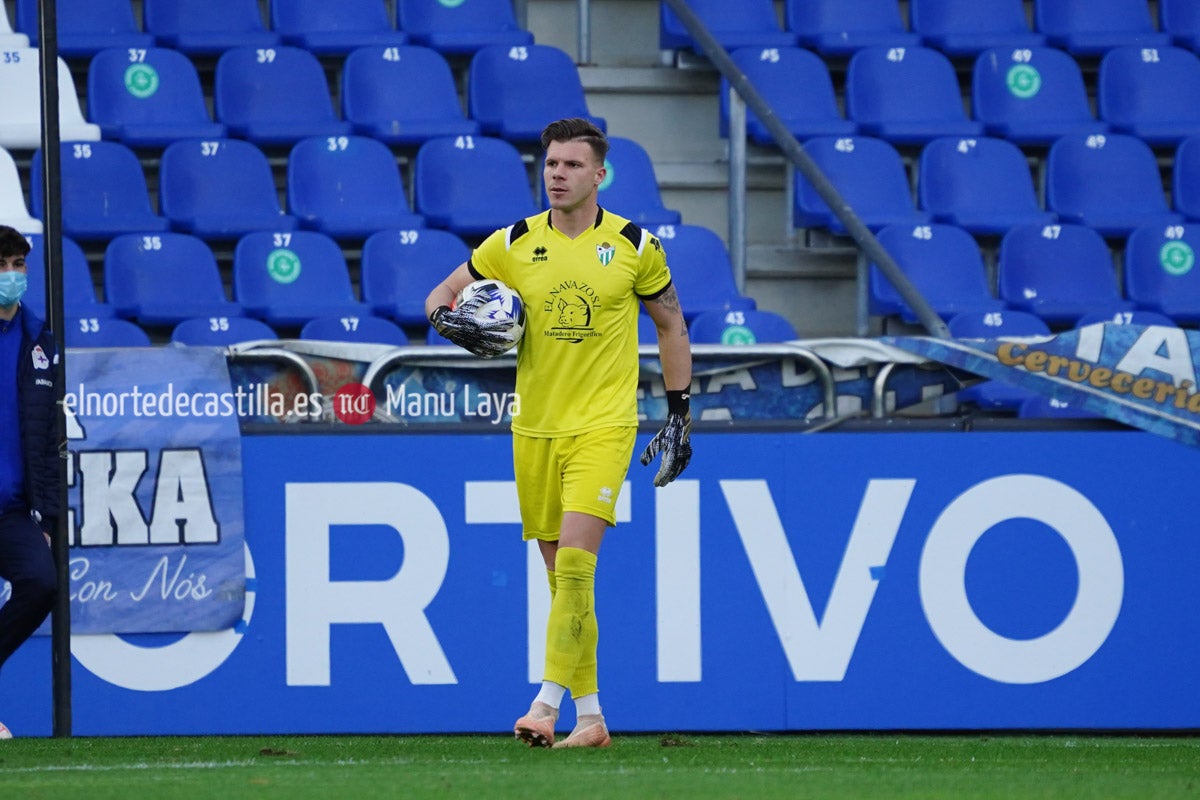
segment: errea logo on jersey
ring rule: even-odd
[[[547,247],[542,246],[538,246],[533,251],[532,263],[545,262],[549,260]]]

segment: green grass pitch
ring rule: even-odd
[[[791,735],[757,734],[723,735],[666,734],[617,736],[607,750],[531,750],[505,736],[281,736],[18,739],[0,742],[0,797],[65,799],[282,798],[293,800],[344,798],[479,798],[487,800],[546,798],[746,798],[752,800],[823,798],[1092,798],[1141,800],[1200,797],[1200,736],[821,734]]]

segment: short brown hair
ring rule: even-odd
[[[544,150],[553,142],[564,142],[577,140],[586,142],[592,149],[598,161],[603,164],[609,148],[605,133],[589,120],[581,118],[566,118],[550,123],[543,131],[541,137],[541,143]]]
[[[14,256],[27,256],[31,250],[31,246],[23,234],[8,226],[0,225],[0,258],[8,258]]]

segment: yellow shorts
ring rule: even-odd
[[[615,525],[616,502],[630,464],[637,431],[636,427],[616,427],[596,430],[578,435],[558,438],[535,438],[513,433],[514,469],[525,540],[536,539],[558,541],[563,513],[569,511],[586,513],[603,519],[611,526]]]

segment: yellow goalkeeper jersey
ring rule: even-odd
[[[492,233],[471,255],[468,265],[475,278],[496,278],[520,293],[527,310],[526,330],[518,347],[516,388],[520,412],[512,418],[513,431],[530,437],[570,436],[605,427],[637,425],[638,340],[637,321],[640,299],[652,299],[667,289],[672,281],[659,239],[628,220],[599,208],[594,226],[573,240],[553,227],[548,211]]]

